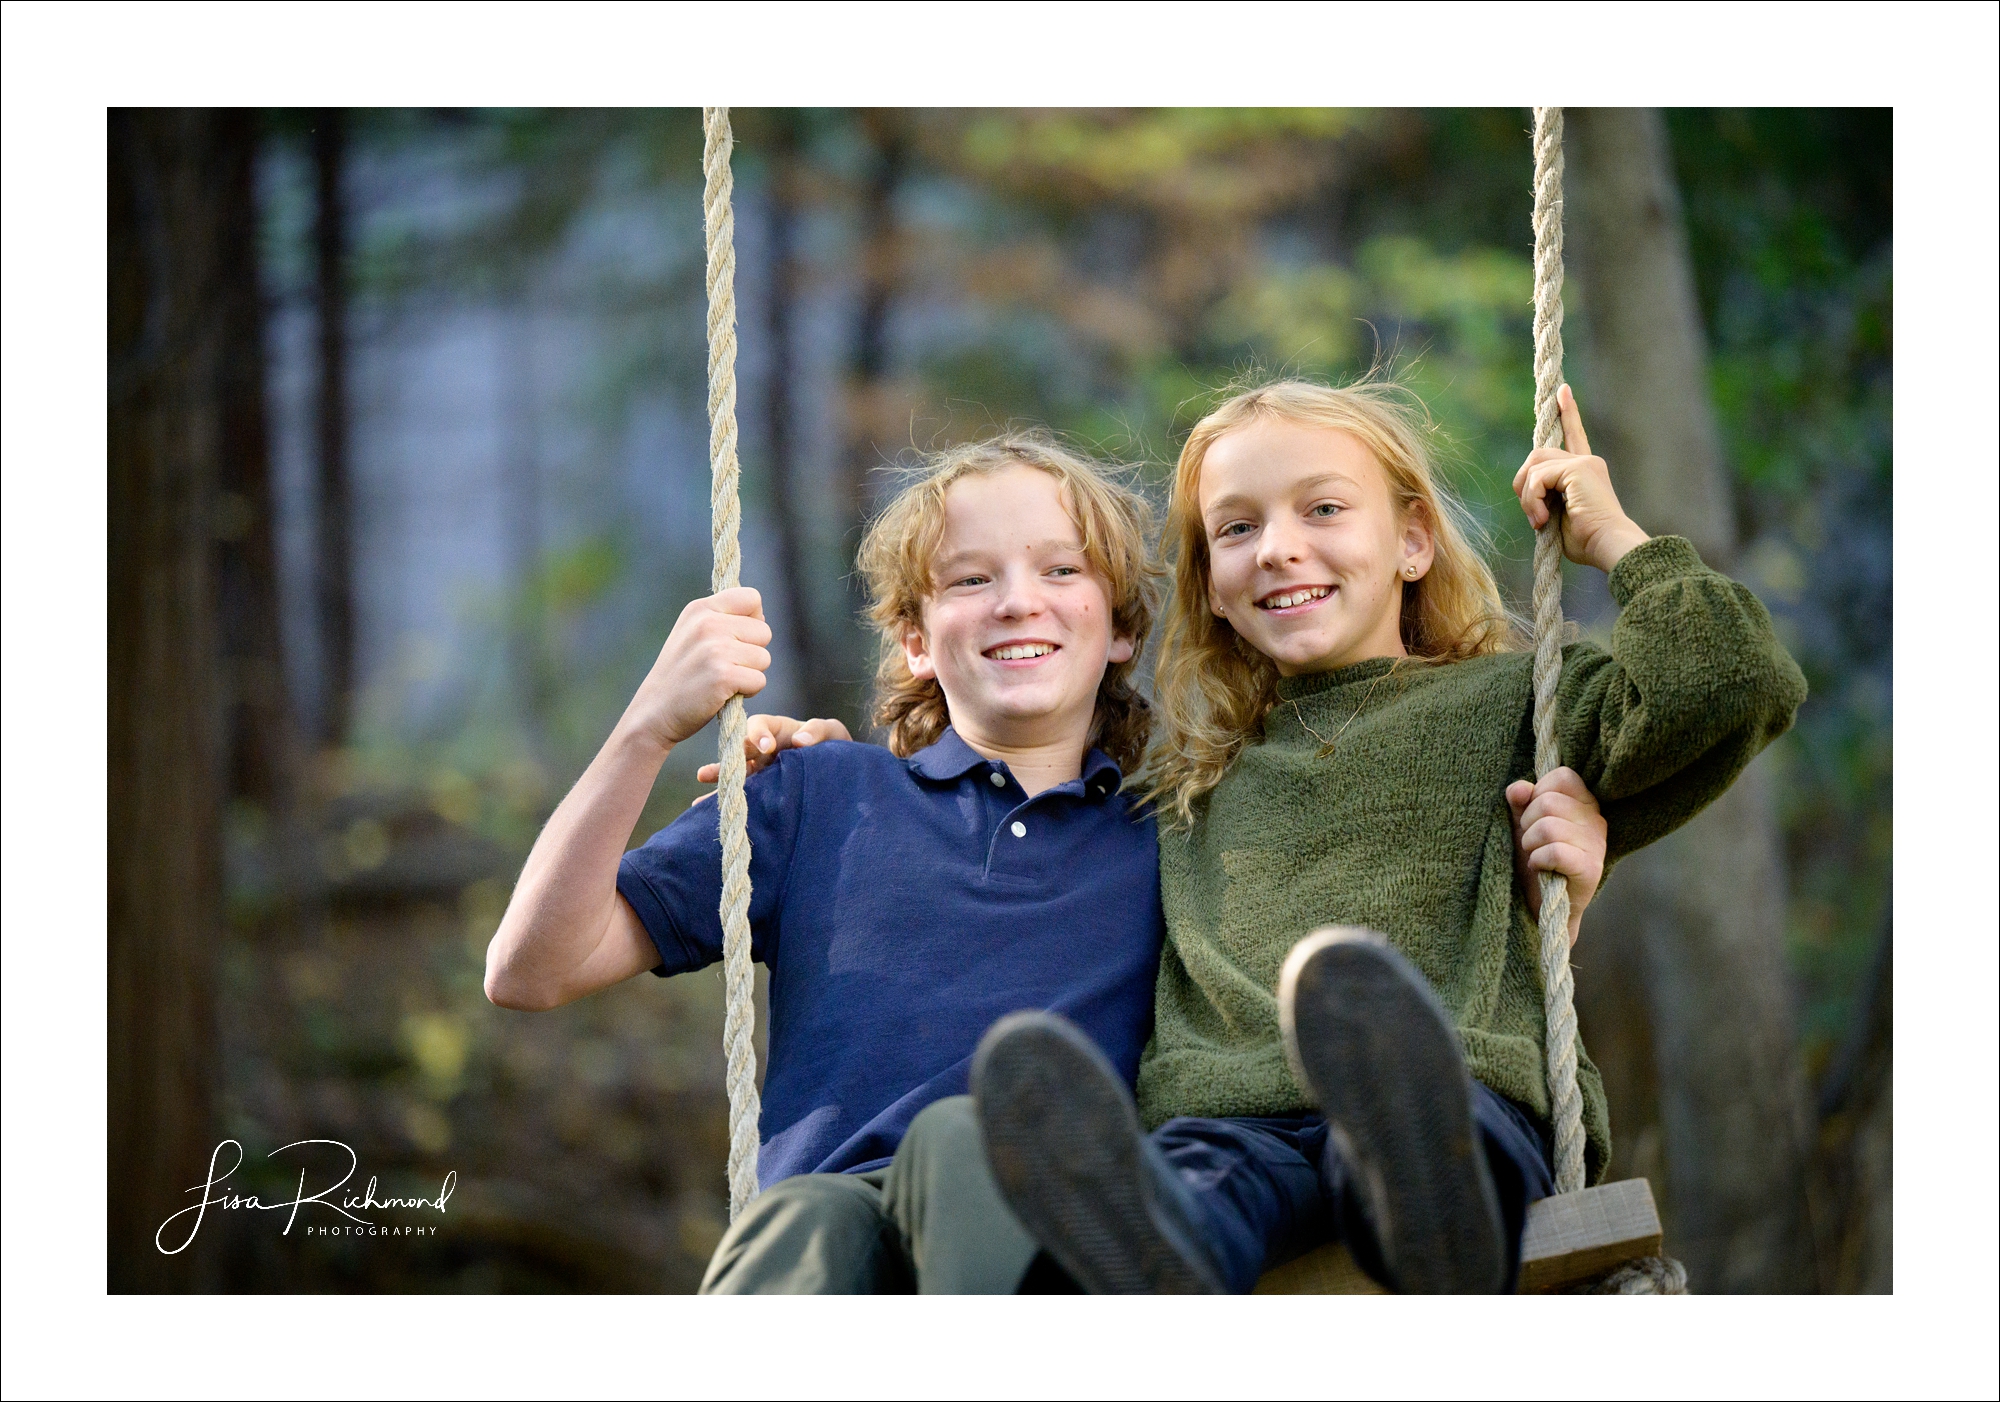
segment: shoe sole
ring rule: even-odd
[[[1050,1015],[1029,1013],[1003,1018],[984,1038],[974,1059],[971,1082],[989,1161],[1005,1200],[1042,1247],[1090,1294],[1216,1293],[1220,1286],[1191,1261],[1193,1246],[1159,1202],[1143,1156],[1143,1130],[1121,1077],[1085,1036]]]
[[[1292,1070],[1320,1107],[1348,1164],[1396,1287],[1408,1293],[1489,1293],[1500,1289],[1505,1271],[1500,1212],[1471,1111],[1471,1085],[1451,1022],[1421,973],[1374,932],[1348,928],[1316,932],[1292,950],[1279,980],[1281,1027]]]

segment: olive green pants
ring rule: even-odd
[[[936,1101],[916,1116],[888,1168],[862,1174],[811,1174],[785,1179],[767,1188],[731,1226],[709,1264],[700,1293],[866,1294],[871,1293],[981,1294],[1016,1292],[1037,1252],[1037,1245],[1005,1205],[992,1178],[970,1096]]]

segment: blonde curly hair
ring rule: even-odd
[[[1278,670],[1210,609],[1207,541],[1199,505],[1200,474],[1207,452],[1223,436],[1260,418],[1337,429],[1359,438],[1383,468],[1397,509],[1421,514],[1434,537],[1435,560],[1423,578],[1404,584],[1400,636],[1413,661],[1448,662],[1525,646],[1525,632],[1504,603],[1494,576],[1474,543],[1482,535],[1476,522],[1435,473],[1430,445],[1436,428],[1414,393],[1392,382],[1366,381],[1338,388],[1290,378],[1236,391],[1195,425],[1179,455],[1165,534],[1174,555],[1174,582],[1164,621],[1155,678],[1155,701],[1162,733],[1139,784],[1169,825],[1191,824],[1195,802],[1212,790],[1277,701]]]
[[[1112,635],[1133,641],[1133,658],[1108,666],[1098,693],[1091,741],[1129,774],[1138,769],[1152,724],[1149,704],[1134,685],[1134,675],[1157,608],[1161,570],[1149,547],[1154,514],[1149,503],[1129,482],[1131,470],[1098,461],[1067,446],[1044,430],[1024,430],[954,447],[926,458],[869,526],[856,558],[871,599],[866,615],[878,632],[880,649],[872,717],[893,752],[904,757],[937,741],[950,721],[943,692],[936,679],[916,678],[908,669],[903,642],[906,633],[923,627],[923,605],[938,589],[931,570],[944,535],[946,493],[959,479],[1024,466],[1047,473],[1061,484],[1066,507],[1081,536],[1084,553],[1103,582],[1110,602]]]

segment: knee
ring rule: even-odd
[[[906,1224],[939,1194],[958,1193],[973,1185],[990,1184],[982,1132],[971,1096],[957,1096],[934,1102],[914,1117],[897,1151],[885,1184],[885,1201],[890,1212]]]
[[[968,1096],[956,1096],[933,1102],[912,1119],[897,1156],[931,1160],[959,1158],[969,1155],[984,1160],[983,1138],[972,1099]]]
[[[804,1174],[781,1180],[759,1194],[737,1219],[739,1224],[762,1223],[828,1214],[861,1215],[868,1211],[869,1188],[865,1182],[846,1175],[830,1174]]]
[[[731,1225],[712,1258],[700,1288],[701,1293],[763,1292],[779,1281],[781,1289],[820,1292],[868,1288],[860,1280],[870,1272],[882,1223],[878,1190],[847,1175],[801,1175],[778,1182],[760,1194]]]

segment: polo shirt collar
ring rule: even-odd
[[[914,771],[926,778],[943,781],[955,780],[989,763],[959,737],[954,728],[948,726],[936,742],[910,756],[907,762]]]
[[[1093,747],[1086,756],[1083,765],[1081,778],[1086,791],[1096,796],[1104,796],[1116,791],[1122,782],[1123,774],[1118,764],[1102,751]]]
[[[910,756],[906,762],[922,777],[942,781],[953,781],[974,770],[989,766],[990,762],[974,750],[949,725],[936,742]],[[1116,762],[1098,749],[1092,748],[1085,757],[1080,778],[1085,791],[1100,797],[1115,791],[1122,781],[1122,772]]]

